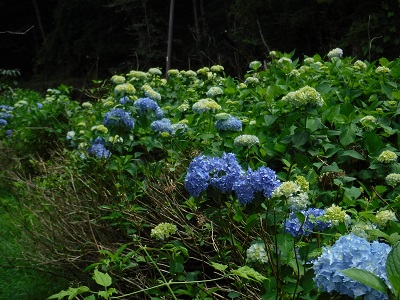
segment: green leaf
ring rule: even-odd
[[[228,266],[226,265],[224,265],[219,263],[211,262],[211,266],[215,268],[216,270],[220,271],[224,271],[226,270]]]
[[[76,296],[83,293],[90,292],[90,289],[86,286],[80,286],[82,287],[74,288],[70,287],[69,289],[65,291],[63,289],[62,291],[47,298],[48,299],[56,299],[60,300],[64,298],[64,297],[68,297],[68,300],[72,300],[72,299],[76,298]]]
[[[342,156],[349,156],[356,159],[361,160],[365,160],[365,159],[361,154],[354,150],[348,150],[340,152],[337,154],[341,157]]]
[[[232,273],[243,278],[254,281],[262,282],[267,278],[258,272],[254,270],[254,269],[247,266],[243,266],[236,270],[233,270]]]
[[[343,146],[346,146],[354,142],[355,140],[356,135],[355,134],[355,128],[354,130],[353,126],[346,126],[342,131],[340,134],[339,138],[340,142]]]
[[[308,130],[300,129],[298,131],[297,129],[294,135],[293,134],[292,140],[293,144],[298,147],[304,145],[309,140],[310,134]]]
[[[392,91],[392,95],[396,100],[400,100],[400,90],[396,90],[398,91]]]
[[[387,293],[387,288],[384,282],[381,278],[370,272],[365,270],[353,268],[348,268],[350,269],[341,270],[341,274],[342,273],[348,277],[355,280],[376,290],[380,291],[384,293]]]
[[[112,283],[112,279],[107,273],[103,273],[99,271],[97,270],[99,269],[95,269],[94,272],[93,278],[97,284],[103,286],[103,287],[107,287],[111,285]]]
[[[395,292],[396,297],[398,297],[400,293],[400,242],[397,242],[388,255],[386,262],[386,270],[387,276]]]

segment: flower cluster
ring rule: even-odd
[[[277,197],[284,196],[289,207],[291,211],[297,212],[306,208],[310,204],[308,196],[308,190],[309,184],[304,177],[300,176],[294,181],[288,181],[284,182],[278,187],[274,190],[272,196]]]
[[[257,136],[253,135],[249,135],[245,134],[246,135],[240,135],[234,139],[234,146],[243,146],[243,147],[247,146],[251,146],[259,144],[260,142]]]
[[[250,262],[256,262],[267,263],[268,261],[268,257],[265,248],[265,244],[261,242],[258,242],[253,244],[246,250],[247,260]]]
[[[384,150],[378,157],[377,160],[382,163],[389,163],[397,161],[398,156],[397,155],[397,154],[392,151],[388,150]]]
[[[210,70],[213,72],[220,72],[224,71],[224,67],[220,65],[215,65],[211,66]]]
[[[343,208],[332,203],[332,206],[326,209],[326,212],[324,216],[324,220],[332,223],[332,225],[337,226],[341,223],[348,225],[350,224],[351,220],[350,216],[342,209]]]
[[[117,85],[125,83],[126,80],[125,77],[118,75],[113,75],[111,78],[112,83],[116,84]]]
[[[360,123],[363,124],[361,125],[368,129],[372,129],[375,128],[376,122],[377,124],[377,120],[374,116],[370,115],[367,115],[360,119]]]
[[[68,140],[72,140],[75,136],[76,135],[75,131],[69,131],[68,133],[67,131],[66,139]]]
[[[162,74],[161,70],[158,68],[150,68],[148,71],[149,74],[155,76],[161,76]]]
[[[87,150],[89,155],[92,156],[99,158],[108,158],[111,156],[111,152],[105,148],[104,143],[105,145],[105,141],[101,137],[97,137],[91,144],[91,145]]]
[[[123,84],[118,84],[114,89],[115,94],[119,95],[120,94],[134,94],[136,90],[132,84],[128,83],[121,83]]]
[[[162,100],[161,99],[161,94],[155,91],[150,85],[146,84],[142,86],[142,88],[145,92],[145,96],[150,98],[156,101]]]
[[[390,69],[384,66],[380,66],[376,68],[375,72],[378,74],[385,74],[390,73]]]
[[[259,61],[253,61],[249,64],[249,68],[255,70],[256,70],[263,64]]]
[[[376,222],[379,227],[385,227],[389,221],[395,221],[397,220],[396,216],[394,212],[390,210],[381,210],[383,211],[379,211],[376,215]]]
[[[363,61],[359,60],[358,60],[353,64],[353,68],[357,70],[364,71],[367,67],[367,66]]]
[[[385,179],[386,183],[391,186],[393,187],[397,186],[400,182],[400,174],[396,173],[392,173],[388,175],[387,175]]]
[[[129,104],[127,103],[131,103],[134,101],[130,100],[131,99],[127,96],[120,98],[119,103],[122,105]]]
[[[173,132],[173,130],[170,119],[165,118],[163,118],[160,120],[153,121],[150,125],[150,128],[155,132],[166,132],[170,134],[174,133]]]
[[[134,106],[138,108],[139,108],[139,114],[142,115],[146,114],[148,110],[151,110],[155,112],[156,119],[160,120],[163,116],[163,113],[157,102],[149,98],[140,98],[134,102]]]
[[[282,101],[286,102],[292,105],[293,106],[297,107],[309,105],[314,106],[322,106],[324,102],[324,101],[321,95],[313,88],[309,86],[306,86],[296,91],[290,92],[282,98]]]
[[[108,128],[116,128],[133,129],[134,127],[134,121],[131,117],[129,112],[127,112],[123,109],[119,108],[116,108],[106,113],[103,120],[103,125],[107,127]]]
[[[143,80],[147,78],[148,76],[149,75],[145,72],[141,71],[131,70],[127,75],[127,77],[130,77],[130,80],[133,81]]]
[[[251,85],[255,85],[259,83],[259,79],[255,77],[251,76],[250,76],[246,78],[244,82],[245,85],[247,86]]]
[[[164,222],[159,224],[151,230],[151,237],[152,237],[158,240],[163,240],[176,233],[177,229],[176,225],[169,223]]]
[[[238,119],[232,116],[228,115],[227,118],[217,120],[214,125],[217,130],[220,131],[241,131],[242,129],[242,122]]]
[[[335,57],[341,58],[343,55],[343,50],[339,48],[336,48],[328,52],[327,56],[330,60],[331,59]]]
[[[280,181],[277,179],[276,174],[273,170],[265,166],[261,166],[260,168],[254,171],[249,168],[246,173],[239,177],[234,183],[232,188],[237,195],[239,202],[244,205],[252,202],[254,198],[256,193],[261,192],[263,193],[264,197],[271,198],[273,191],[280,185]]]
[[[216,96],[221,95],[224,93],[222,89],[219,87],[210,87],[208,91],[206,93],[207,97],[212,97]]]
[[[331,222],[326,222],[320,217],[325,214],[325,210],[321,209],[313,208],[308,208],[310,209],[299,211],[305,217],[304,222],[301,222],[298,217],[294,212],[291,212],[289,216],[285,221],[285,230],[295,237],[302,236],[306,236],[310,235],[314,231],[321,231],[326,228],[331,226]]]
[[[192,108],[193,112],[200,114],[207,111],[212,111],[212,112],[216,111],[221,110],[221,106],[218,104],[213,100],[209,98],[204,98],[206,99],[201,99],[195,103],[193,104]]]
[[[185,180],[185,187],[193,197],[197,197],[211,185],[224,192],[231,191],[234,183],[240,176],[243,172],[241,167],[238,163],[234,154],[230,153],[224,153],[221,158],[214,158],[202,155],[195,157],[190,164]]]
[[[12,112],[14,109],[14,107],[5,105],[0,105],[0,126],[5,125],[9,124],[8,123],[7,119],[11,119],[13,117]]]
[[[315,274],[314,281],[317,287],[321,290],[330,293],[335,291],[343,295],[347,295],[353,298],[364,296],[363,299],[387,299],[387,295],[373,289],[346,276],[340,271],[349,268],[356,268],[368,271],[379,277],[387,283],[389,282],[386,276],[385,265],[387,257],[391,249],[389,245],[375,241],[371,243],[364,238],[352,234],[341,236],[332,247],[324,247],[322,255],[312,263]]]
[[[189,166],[188,172],[185,178],[185,187],[193,197],[197,197],[211,185],[222,192],[228,192],[233,191],[237,194],[239,202],[244,205],[251,202],[254,198],[256,192],[262,192],[265,197],[271,197],[273,190],[281,183],[276,177],[275,171],[262,165],[258,170],[254,171],[249,168],[245,173],[236,159],[235,155],[231,153],[224,153],[221,158],[214,158],[200,155],[193,159]]]

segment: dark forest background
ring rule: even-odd
[[[173,46],[171,62],[171,68],[196,70],[201,67],[219,64],[224,66],[227,74],[235,77],[242,78],[252,60],[265,60],[270,50],[293,52],[295,57],[311,56],[317,53],[323,55],[332,49],[338,47],[343,49],[345,56],[353,56],[362,59],[374,60],[383,56],[391,60],[400,55],[400,1],[354,0],[278,0],[175,0]],[[166,60],[170,1],[149,0],[0,0],[0,70],[20,69],[22,80],[40,82],[47,84],[56,81],[104,79],[113,74],[123,73],[132,70],[147,70],[151,67],[160,67],[165,71]]]

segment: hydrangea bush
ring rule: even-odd
[[[53,235],[42,229],[37,232],[47,242],[51,235],[54,240],[42,247],[51,262],[62,261],[58,255],[71,258],[65,264],[81,259],[78,265],[89,264],[84,271],[112,279],[106,287],[108,300],[113,295],[135,299],[152,298],[229,299],[333,299],[344,295],[351,298],[384,299],[397,294],[400,287],[393,282],[400,267],[390,262],[400,238],[399,209],[400,174],[398,132],[400,125],[400,60],[368,62],[345,56],[342,49],[337,48],[322,56],[294,57],[294,53],[271,52],[264,62],[250,61],[248,73],[239,79],[227,76],[222,66],[217,65],[194,70],[168,70],[168,79],[160,68],[116,74],[92,90],[92,97],[77,102],[71,95],[71,88],[63,86],[48,90],[45,96],[17,89],[0,95],[0,146],[19,158],[31,181],[23,183],[10,176],[2,176],[19,188],[14,191],[32,211],[32,218],[46,224]],[[67,226],[53,226],[66,217],[69,224],[85,224],[90,242],[77,242],[80,232],[70,233]],[[347,268],[361,269],[379,281],[360,282],[343,274]],[[77,286],[68,289],[72,293],[83,294],[96,291]],[[66,192],[54,202],[54,190]],[[82,251],[77,259],[76,250]]]

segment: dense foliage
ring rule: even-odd
[[[135,71],[113,76],[87,92],[87,102],[72,99],[69,86],[48,89],[44,98],[36,92],[11,88],[2,90],[0,124],[2,186],[19,201],[19,206],[9,207],[6,202],[2,203],[23,226],[30,251],[23,254],[33,263],[61,267],[70,277],[72,283],[50,299],[213,299],[332,299],[336,297],[374,299],[398,299],[400,288],[399,162],[400,60],[361,61],[343,54],[342,49],[337,48],[324,55],[294,59],[291,54],[272,51],[265,62],[251,61],[243,81],[225,75],[224,66],[216,65],[196,70],[169,70],[167,81],[160,68],[150,68],[147,72]]]
[[[305,1],[287,0],[283,1],[245,0],[194,0],[190,1],[175,1],[171,65],[175,69],[196,69],[217,64],[223,65],[227,74],[242,79],[246,72],[249,61],[262,59],[273,49],[289,52],[295,49],[297,56],[325,53],[335,46],[341,47],[349,55],[363,59],[374,60],[382,56],[394,60],[399,54],[400,5],[398,1],[352,0],[309,0]],[[65,1],[43,0],[16,1],[4,0],[0,2],[0,16],[2,23],[0,30],[0,68],[21,70],[24,77],[48,82],[55,79],[64,82],[76,78],[87,79],[107,78],[116,73],[126,72],[132,69],[146,71],[153,66],[164,66],[167,52],[170,1],[142,0],[75,0]]]

